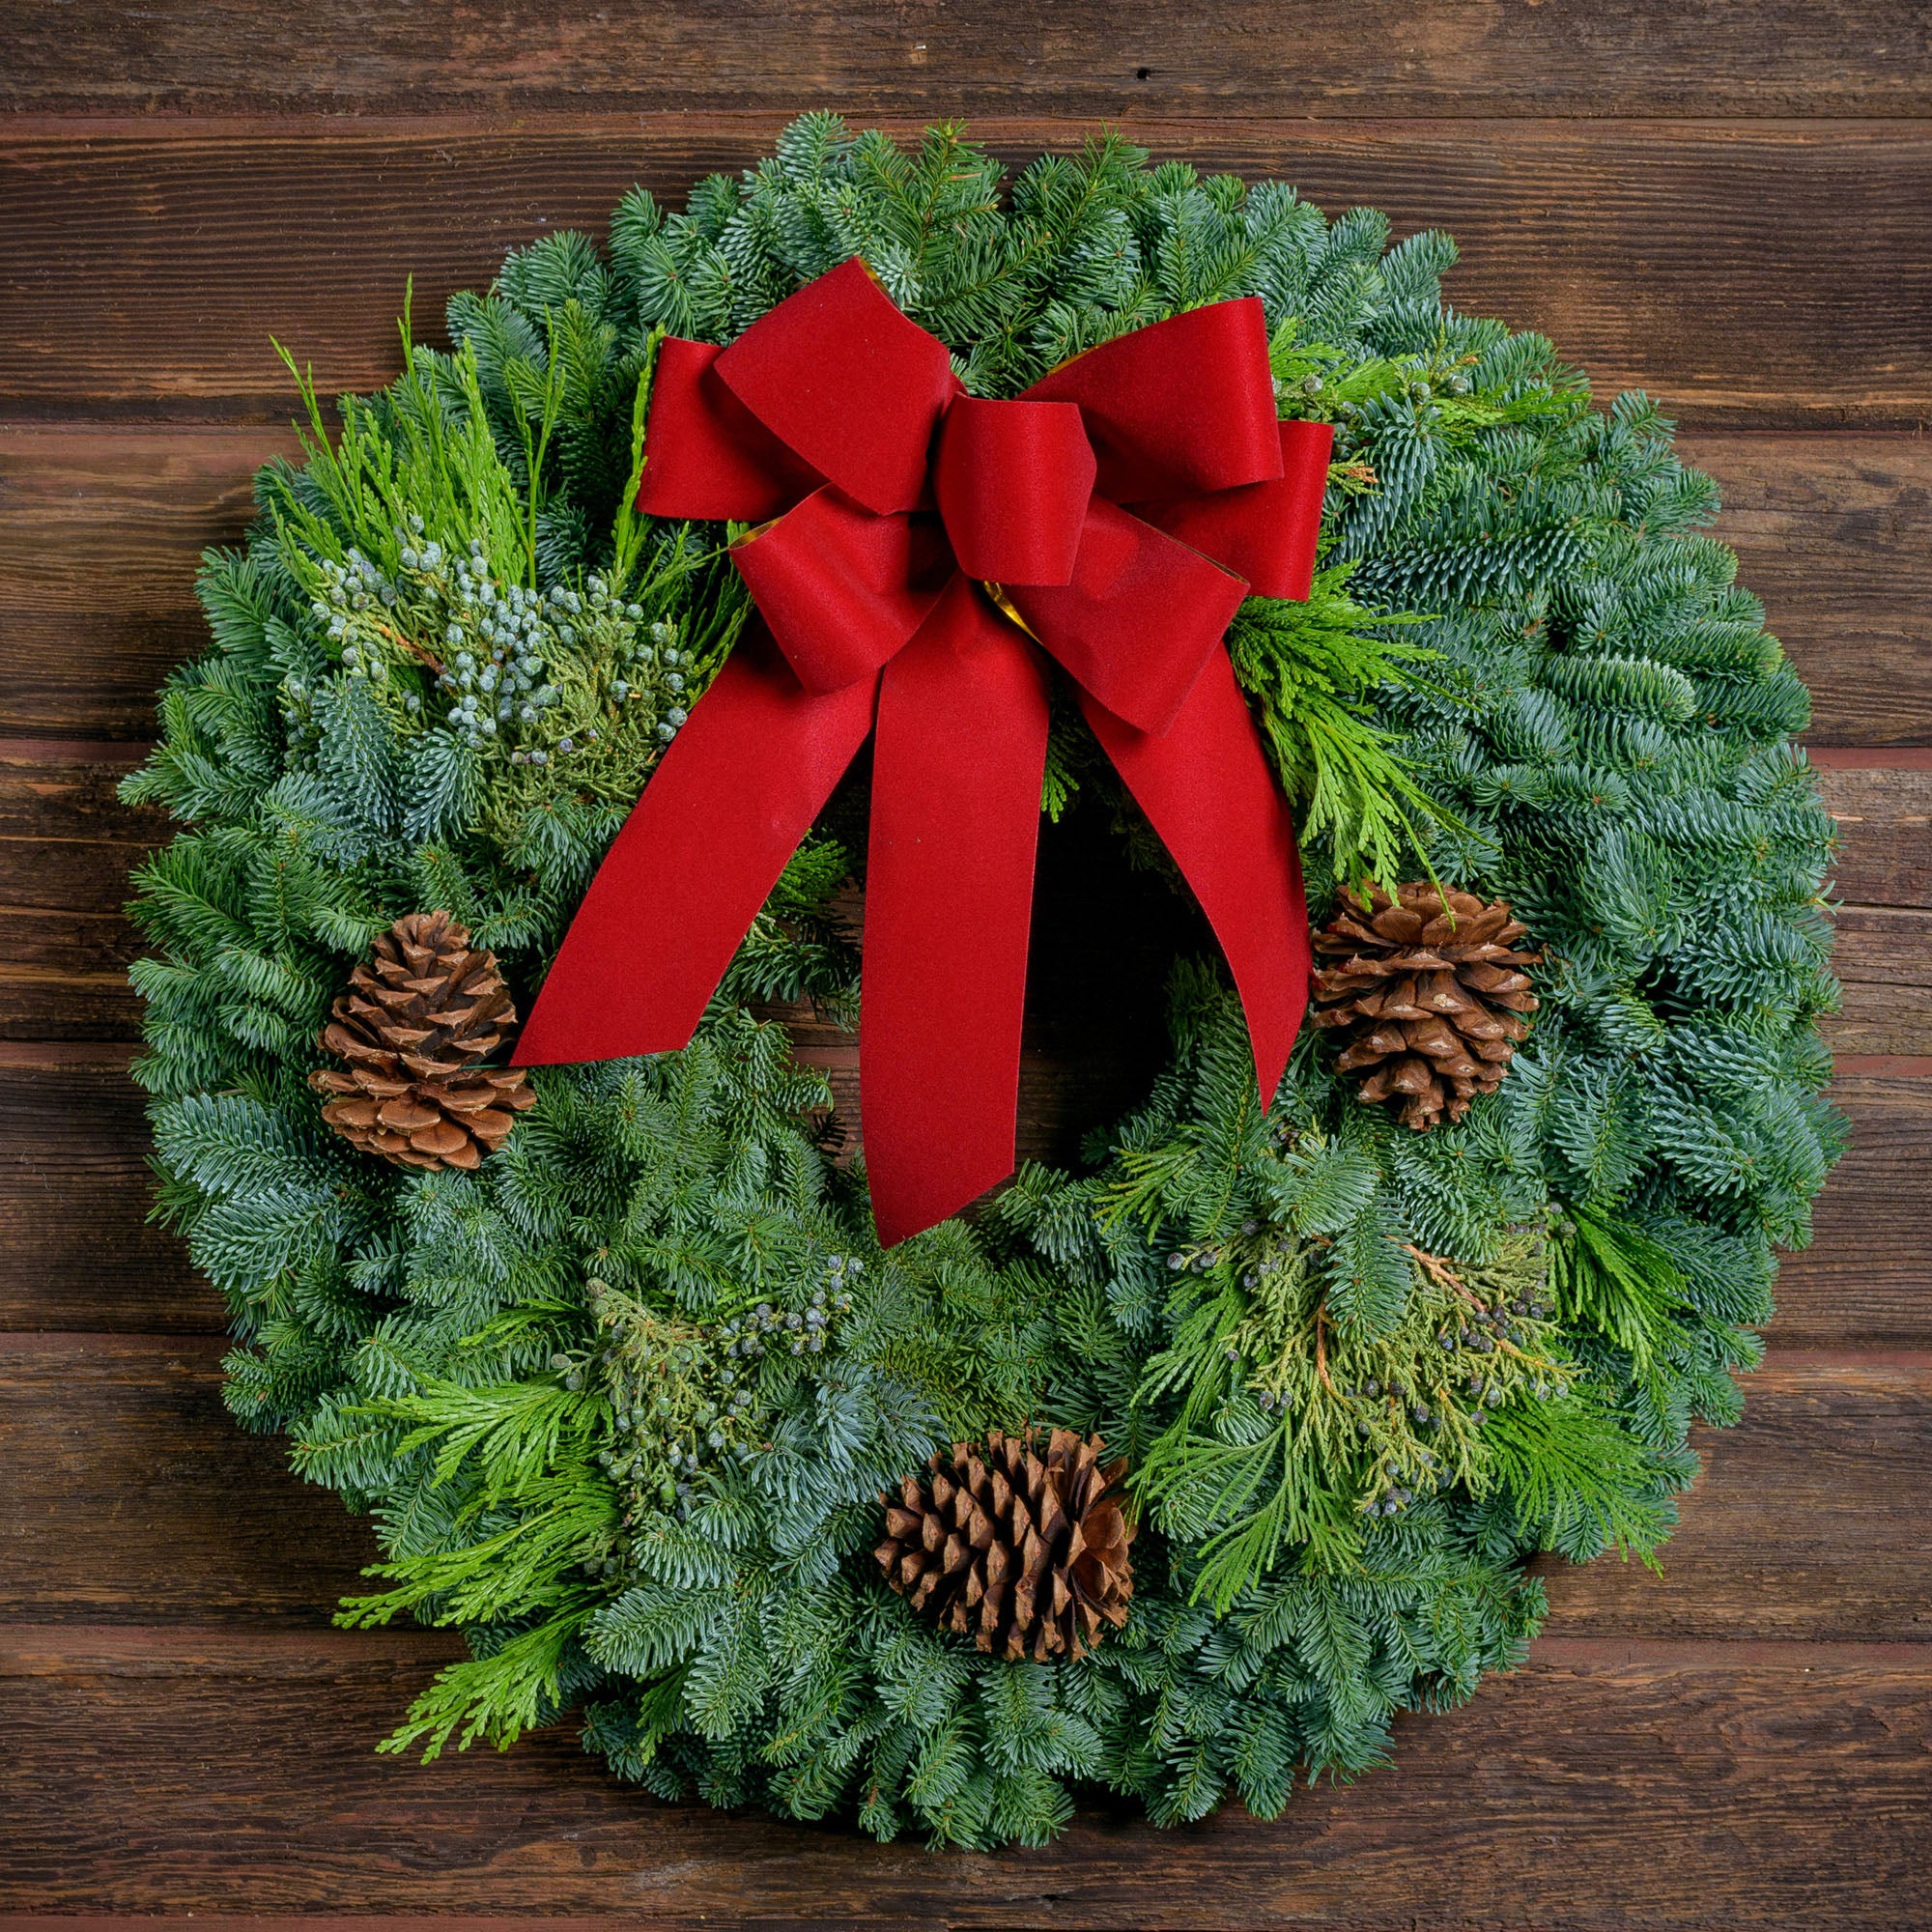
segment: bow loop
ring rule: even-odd
[[[814,492],[775,522],[734,544],[731,554],[755,605],[781,649],[809,692],[827,693],[876,672],[913,637],[952,570],[943,540],[929,521],[905,515],[875,516],[829,485]]]
[[[1187,497],[1277,478],[1282,468],[1264,316],[1260,300],[1246,298],[1196,308],[1104,343],[1055,369],[1025,392],[1026,401],[1069,401],[1079,406],[1098,465],[1096,490],[1117,503],[1135,505],[1152,498]]]
[[[636,508],[650,516],[760,523],[777,516],[824,479],[758,420],[720,379],[715,368],[721,354],[718,346],[672,337],[660,344],[650,394],[652,427]],[[659,425],[675,425],[668,434]]]
[[[1065,584],[1071,581],[1097,466],[1077,407],[1063,402],[989,401],[962,394],[953,401],[940,427],[933,467],[934,495],[960,569],[969,577],[1004,584]]]
[[[1305,601],[1311,593],[1316,553],[1309,526],[1320,516],[1333,439],[1332,429],[1325,423],[1287,420],[1279,425],[1280,474],[1274,478],[1189,497],[1136,503],[1135,513],[1156,527],[1214,558],[1243,578],[1254,592],[1277,599]]]
[[[946,347],[909,319],[886,294],[856,256],[779,304],[718,356],[717,377],[757,420],[799,457],[859,503],[879,514],[912,510],[924,495],[932,435],[958,386]]]
[[[1162,733],[1174,721],[1209,654],[1216,649],[1247,589],[1243,581],[1097,495],[1090,505],[1071,581],[1063,586],[1015,584],[1004,591],[1018,617],[1083,690],[1140,730]]]

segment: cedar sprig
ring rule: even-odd
[[[1349,1259],[1334,1241],[1257,1226],[1221,1242],[1172,1249],[1171,1345],[1148,1362],[1138,1400],[1174,1417],[1142,1457],[1135,1482],[1169,1530],[1201,1547],[1195,1592],[1224,1609],[1264,1576],[1286,1544],[1306,1544],[1324,1564],[1355,1561],[1364,1520],[1400,1515],[1428,1496],[1457,1487],[1481,1495],[1494,1484],[1484,1426],[1503,1404],[1561,1402],[1577,1377],[1551,1321],[1541,1231],[1515,1229],[1484,1264],[1459,1265],[1412,1245],[1391,1243],[1388,1263],[1403,1275],[1402,1307],[1393,1321],[1371,1329],[1337,1313],[1339,1277]]]
[[[1309,600],[1293,602],[1252,596],[1239,608],[1227,640],[1237,679],[1256,703],[1268,749],[1290,801],[1297,809],[1302,845],[1325,856],[1327,875],[1343,887],[1359,891],[1370,880],[1393,886],[1404,873],[1428,867],[1429,843],[1443,811],[1416,781],[1389,732],[1375,722],[1372,699],[1379,689],[1414,687],[1433,653],[1398,634],[1421,618],[1376,612],[1354,602],[1346,588],[1353,565],[1341,561],[1318,570]]]

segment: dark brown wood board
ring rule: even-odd
[[[0,1350],[0,1454],[19,1472],[0,1499],[0,1537],[14,1555],[13,1574],[0,1581],[0,1627],[7,1623],[327,1629],[331,1608],[378,1553],[366,1523],[347,1517],[335,1497],[290,1475],[272,1439],[237,1435],[220,1407],[221,1339],[212,1336],[14,1334]],[[1666,1548],[1660,1573],[1610,1558],[1583,1567],[1544,1559],[1555,1634],[1905,1641],[1932,1635],[1932,1607],[1913,1595],[1932,1554],[1932,1524],[1895,1499],[1932,1485],[1932,1351],[1779,1349],[1750,1381],[1747,1419],[1728,1432],[1699,1431],[1707,1471],[1685,1500],[1683,1527]],[[192,1572],[174,1569],[170,1554],[189,1546],[198,1553]]]
[[[1058,119],[1136,112],[1217,121],[1283,123],[1314,118],[1914,117],[1932,105],[1932,32],[1918,8],[1854,0],[1296,0],[1273,6],[1212,0],[1182,9],[1155,0],[1062,0],[1052,7],[988,0],[810,0],[753,10],[714,0],[623,8],[531,0],[503,22],[486,9],[431,5],[428,0],[307,0],[267,9],[247,0],[142,8],[14,0],[0,104],[67,112],[290,110],[316,112],[714,112],[751,109],[786,117],[806,102],[866,117],[932,120],[1025,111]]]
[[[201,636],[190,560],[202,548],[237,541],[251,512],[250,478],[258,466],[296,447],[279,424],[0,423],[0,737],[142,741],[153,732],[155,685]],[[1741,579],[1765,601],[1776,632],[1813,691],[1813,745],[1868,747],[1932,741],[1932,444],[1915,433],[1745,432],[1686,433],[1685,455],[1719,480],[1724,507],[1716,531],[1739,550]],[[285,420],[295,402],[285,380],[273,412]]]
[[[413,274],[416,315],[436,319],[449,292],[486,279],[506,246],[556,228],[600,230],[620,194],[636,182],[676,201],[696,176],[741,163],[767,148],[787,117],[768,112],[581,119],[545,115],[479,126],[462,117],[360,119],[328,125],[326,141],[279,117],[100,122],[78,143],[69,119],[21,116],[0,124],[0,291],[12,354],[0,366],[0,413],[56,419],[72,412],[184,420],[285,416],[288,384],[270,336],[314,368],[322,389],[375,387],[391,373],[406,281]],[[1446,227],[1464,249],[1447,287],[1458,305],[1549,333],[1605,389],[1647,386],[1688,424],[1913,430],[1932,417],[1932,277],[1917,245],[1932,185],[1932,128],[1921,122],[1192,121],[1119,116],[1130,137],[1207,169],[1287,177],[1325,208],[1371,204],[1387,211],[1398,234]],[[975,124],[993,153],[1013,163],[1098,130],[1102,122],[1000,118]]]
[[[638,7],[223,0],[16,0],[0,18],[0,1918],[281,1915],[285,1923],[642,1919],[668,1926],[1504,1928],[1919,1928],[1932,1913],[1932,15],[1892,0],[1202,0],[1198,6],[1013,0],[659,0]],[[1352,1786],[1299,1793],[1279,1822],[1227,1814],[1173,1834],[1098,1804],[1050,1852],[960,1858],[647,1801],[612,1782],[564,1727],[426,1768],[372,1750],[452,1644],[439,1634],[335,1632],[329,1612],[373,1550],[367,1530],[221,1408],[222,1306],[148,1210],[126,880],[167,823],[119,807],[113,788],[152,734],[155,685],[199,639],[195,558],[246,527],[252,469],[293,446],[279,336],[333,389],[385,380],[407,277],[424,326],[515,243],[570,224],[596,231],[633,180],[673,199],[698,172],[744,165],[808,105],[895,128],[960,114],[1009,162],[1113,123],[1166,156],[1293,180],[1331,210],[1363,201],[1460,239],[1452,299],[1548,331],[1598,383],[1657,393],[1725,495],[1720,530],[1814,695],[1810,740],[1839,834],[1837,1087],[1854,1144],[1779,1283],[1779,1314],[1738,1429],[1698,1434],[1706,1463],[1662,1566],[1542,1564],[1552,1614],[1526,1665],[1456,1713],[1403,1720],[1394,1764]],[[1123,967],[1111,1008],[1080,998],[1110,940],[1103,906],[1041,924],[1023,1091],[1025,1149],[1064,1154],[1078,1123],[1131,1093],[1154,1051],[1144,977]],[[849,1105],[851,1044],[800,1030]]]
[[[625,1800],[564,1732],[419,1769],[371,1757],[366,1746],[449,1647],[410,1637],[350,1643],[322,1634],[21,1627],[0,1629],[15,1802],[9,1831],[43,1851],[17,1865],[13,1896],[22,1911],[388,1913],[406,1919],[440,1910],[658,1923],[979,1928],[1350,1928],[1350,1932],[1411,1932],[1417,1927],[1805,1928],[1851,1923],[1918,1932],[1928,1905],[1923,1741],[1932,1714],[1921,1644],[1551,1639],[1461,1712],[1399,1722],[1395,1764],[1362,1784],[1299,1793],[1273,1823],[1230,1808],[1199,1827],[1157,1834],[1123,1813],[1089,1809],[1051,1851],[937,1858],[914,1845],[870,1846],[828,1830]]]

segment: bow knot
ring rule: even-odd
[[[989,401],[962,394],[954,398],[938,427],[932,469],[933,494],[945,530],[961,571],[979,580],[1017,585],[1064,585],[1070,582],[1098,467],[1076,404],[1053,401]]]
[[[888,1243],[945,1217],[1010,1171],[1031,885],[1047,712],[1041,648],[1070,676],[1085,717],[1194,888],[1226,952],[1247,1012],[1264,1099],[1279,1080],[1305,1005],[1309,945],[1292,826],[1219,640],[1250,587],[1283,598],[1308,595],[1331,436],[1325,425],[1276,422],[1260,302],[1217,302],[1116,339],[1061,366],[1015,400],[966,394],[944,346],[902,313],[855,258],[784,300],[725,349],[670,338],[659,351],[639,508],[652,515],[754,524],[731,552],[779,658],[748,633],[673,744],[588,892],[524,1033],[518,1064],[668,1050],[684,1045],[748,925],[853,755],[876,727],[865,958],[862,1117],[880,1235]],[[639,947],[642,913],[664,896],[686,906],[679,927]]]

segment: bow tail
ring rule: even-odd
[[[1298,1032],[1308,996],[1312,960],[1306,906],[1293,823],[1225,652],[1211,653],[1171,727],[1158,735],[1135,729],[1083,692],[1082,708],[1102,746],[1197,895],[1229,962],[1247,1020],[1264,1108],[1271,1103]]]
[[[687,1045],[708,1002],[781,871],[873,725],[877,679],[865,678],[825,696],[806,693],[759,626],[743,637],[664,757],[608,854],[572,923],[517,1044],[514,1065],[548,1065],[670,1051]]]
[[[886,668],[880,693],[874,755],[863,978],[862,1127],[878,1235],[887,1247],[945,1218],[1009,1175],[1014,1165],[1020,1038],[1048,706],[1038,657],[1019,631],[995,613],[965,578],[955,578],[911,642]]]

